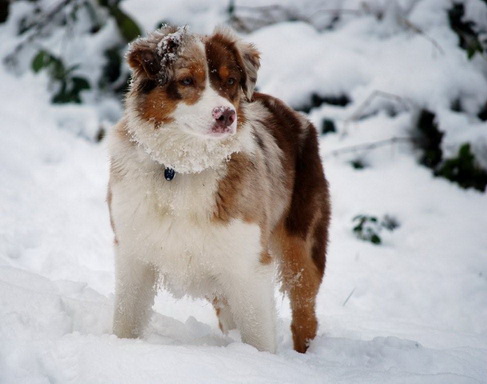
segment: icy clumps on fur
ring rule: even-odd
[[[184,50],[185,45],[192,39],[192,35],[188,32],[188,27],[175,27],[166,25],[155,31],[150,33],[145,37],[140,37],[130,44],[129,49],[126,54],[126,58],[129,59],[132,52],[141,51],[151,51],[156,54],[160,64],[160,70],[157,77],[160,84],[164,85],[172,75],[172,66],[179,56]],[[136,80],[133,76],[131,84]]]
[[[167,34],[157,43],[157,52],[161,59],[161,67],[165,68],[164,67],[176,61],[178,57],[179,52],[182,47],[184,39],[188,36],[188,26],[177,27],[177,29],[175,32]]]
[[[236,134],[223,139],[205,138],[185,132],[175,123],[162,124],[156,129],[155,124],[140,118],[133,108],[127,114],[128,130],[131,136],[131,140],[139,145],[144,152],[154,161],[164,166],[169,167],[182,174],[199,173],[207,169],[219,169],[230,157],[234,153],[243,151],[252,152],[253,148],[250,125],[246,124],[239,128]]]

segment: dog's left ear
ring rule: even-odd
[[[260,66],[260,53],[253,44],[238,40],[235,44],[237,48],[242,59],[243,64],[245,73],[245,80],[242,86],[245,95],[248,101],[252,100],[253,95],[257,78],[257,73]]]
[[[147,47],[138,47],[135,42],[131,47],[128,52],[126,56],[127,61],[130,67],[138,74],[140,74],[150,79],[155,80],[160,72],[161,70],[161,60],[156,53],[155,49],[151,49]]]

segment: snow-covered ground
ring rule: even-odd
[[[305,356],[292,351],[289,302],[276,291],[279,314],[277,355],[266,354],[240,342],[239,333],[222,336],[211,304],[187,299],[177,301],[163,291],[158,295],[151,324],[143,340],[120,340],[111,334],[114,280],[111,230],[105,201],[108,167],[106,147],[88,140],[97,131],[99,105],[51,106],[46,77],[26,72],[18,77],[0,67],[0,383],[392,383],[487,383],[487,194],[463,189],[444,179],[434,178],[430,169],[417,165],[418,153],[407,143],[382,146],[371,151],[332,154],[338,149],[410,134],[419,107],[435,110],[440,128],[446,132],[443,150],[452,155],[463,141],[470,141],[480,161],[487,161],[487,124],[476,118],[475,113],[487,98],[487,66],[480,56],[469,62],[448,26],[444,11],[451,2],[440,0],[422,0],[405,16],[426,33],[419,34],[393,23],[410,2],[398,0],[381,23],[369,16],[348,17],[332,31],[318,32],[304,22],[281,23],[258,30],[244,38],[257,44],[263,55],[258,87],[296,106],[306,103],[312,92],[350,96],[351,102],[346,108],[324,105],[311,111],[310,117],[319,127],[323,118],[334,118],[339,132],[321,137],[321,152],[332,191],[333,215],[327,271],[318,300],[319,334]],[[124,6],[149,30],[161,18],[181,23],[194,20],[194,30],[208,32],[222,17],[223,1],[211,6],[196,1],[170,2],[159,11],[159,0],[128,0]],[[382,246],[358,240],[353,234],[353,217],[359,214],[391,215],[401,224],[394,232],[382,232]],[[363,103],[375,91],[401,96],[397,98],[376,97],[362,109]],[[453,112],[449,105],[461,96],[465,112]],[[367,168],[355,170],[349,161],[360,159]],[[0,25],[0,40],[9,39],[10,30]],[[479,0],[466,2],[482,16]],[[0,56],[4,58],[12,44],[1,44]],[[346,1],[348,7],[356,7],[359,1]],[[363,111],[361,119],[350,118]],[[440,51],[430,39],[442,46]]]

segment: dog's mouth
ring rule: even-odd
[[[208,131],[208,135],[215,138],[228,136],[233,135],[236,133],[236,124],[232,124],[228,126],[222,126],[218,124],[216,124],[212,126],[212,128]]]
[[[236,130],[237,124],[235,123],[225,127],[218,124],[215,124],[210,128],[205,131],[199,131],[195,130],[188,124],[183,124],[182,129],[188,134],[199,137],[202,139],[209,139],[207,138],[216,139],[221,139],[226,138],[232,136],[236,134]]]

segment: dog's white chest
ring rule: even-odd
[[[191,178],[185,175],[177,175],[173,181],[167,181],[149,172],[129,183],[122,181],[113,186],[112,213],[115,219],[117,234],[120,234],[120,249],[128,257],[136,257],[157,267],[163,279],[164,285],[177,295],[187,293],[194,296],[204,296],[218,290],[217,281],[220,274],[236,273],[235,271],[247,271],[258,262],[260,251],[260,228],[256,225],[237,220],[226,223],[220,223],[210,220],[214,208],[217,179],[208,175],[201,175]]]

